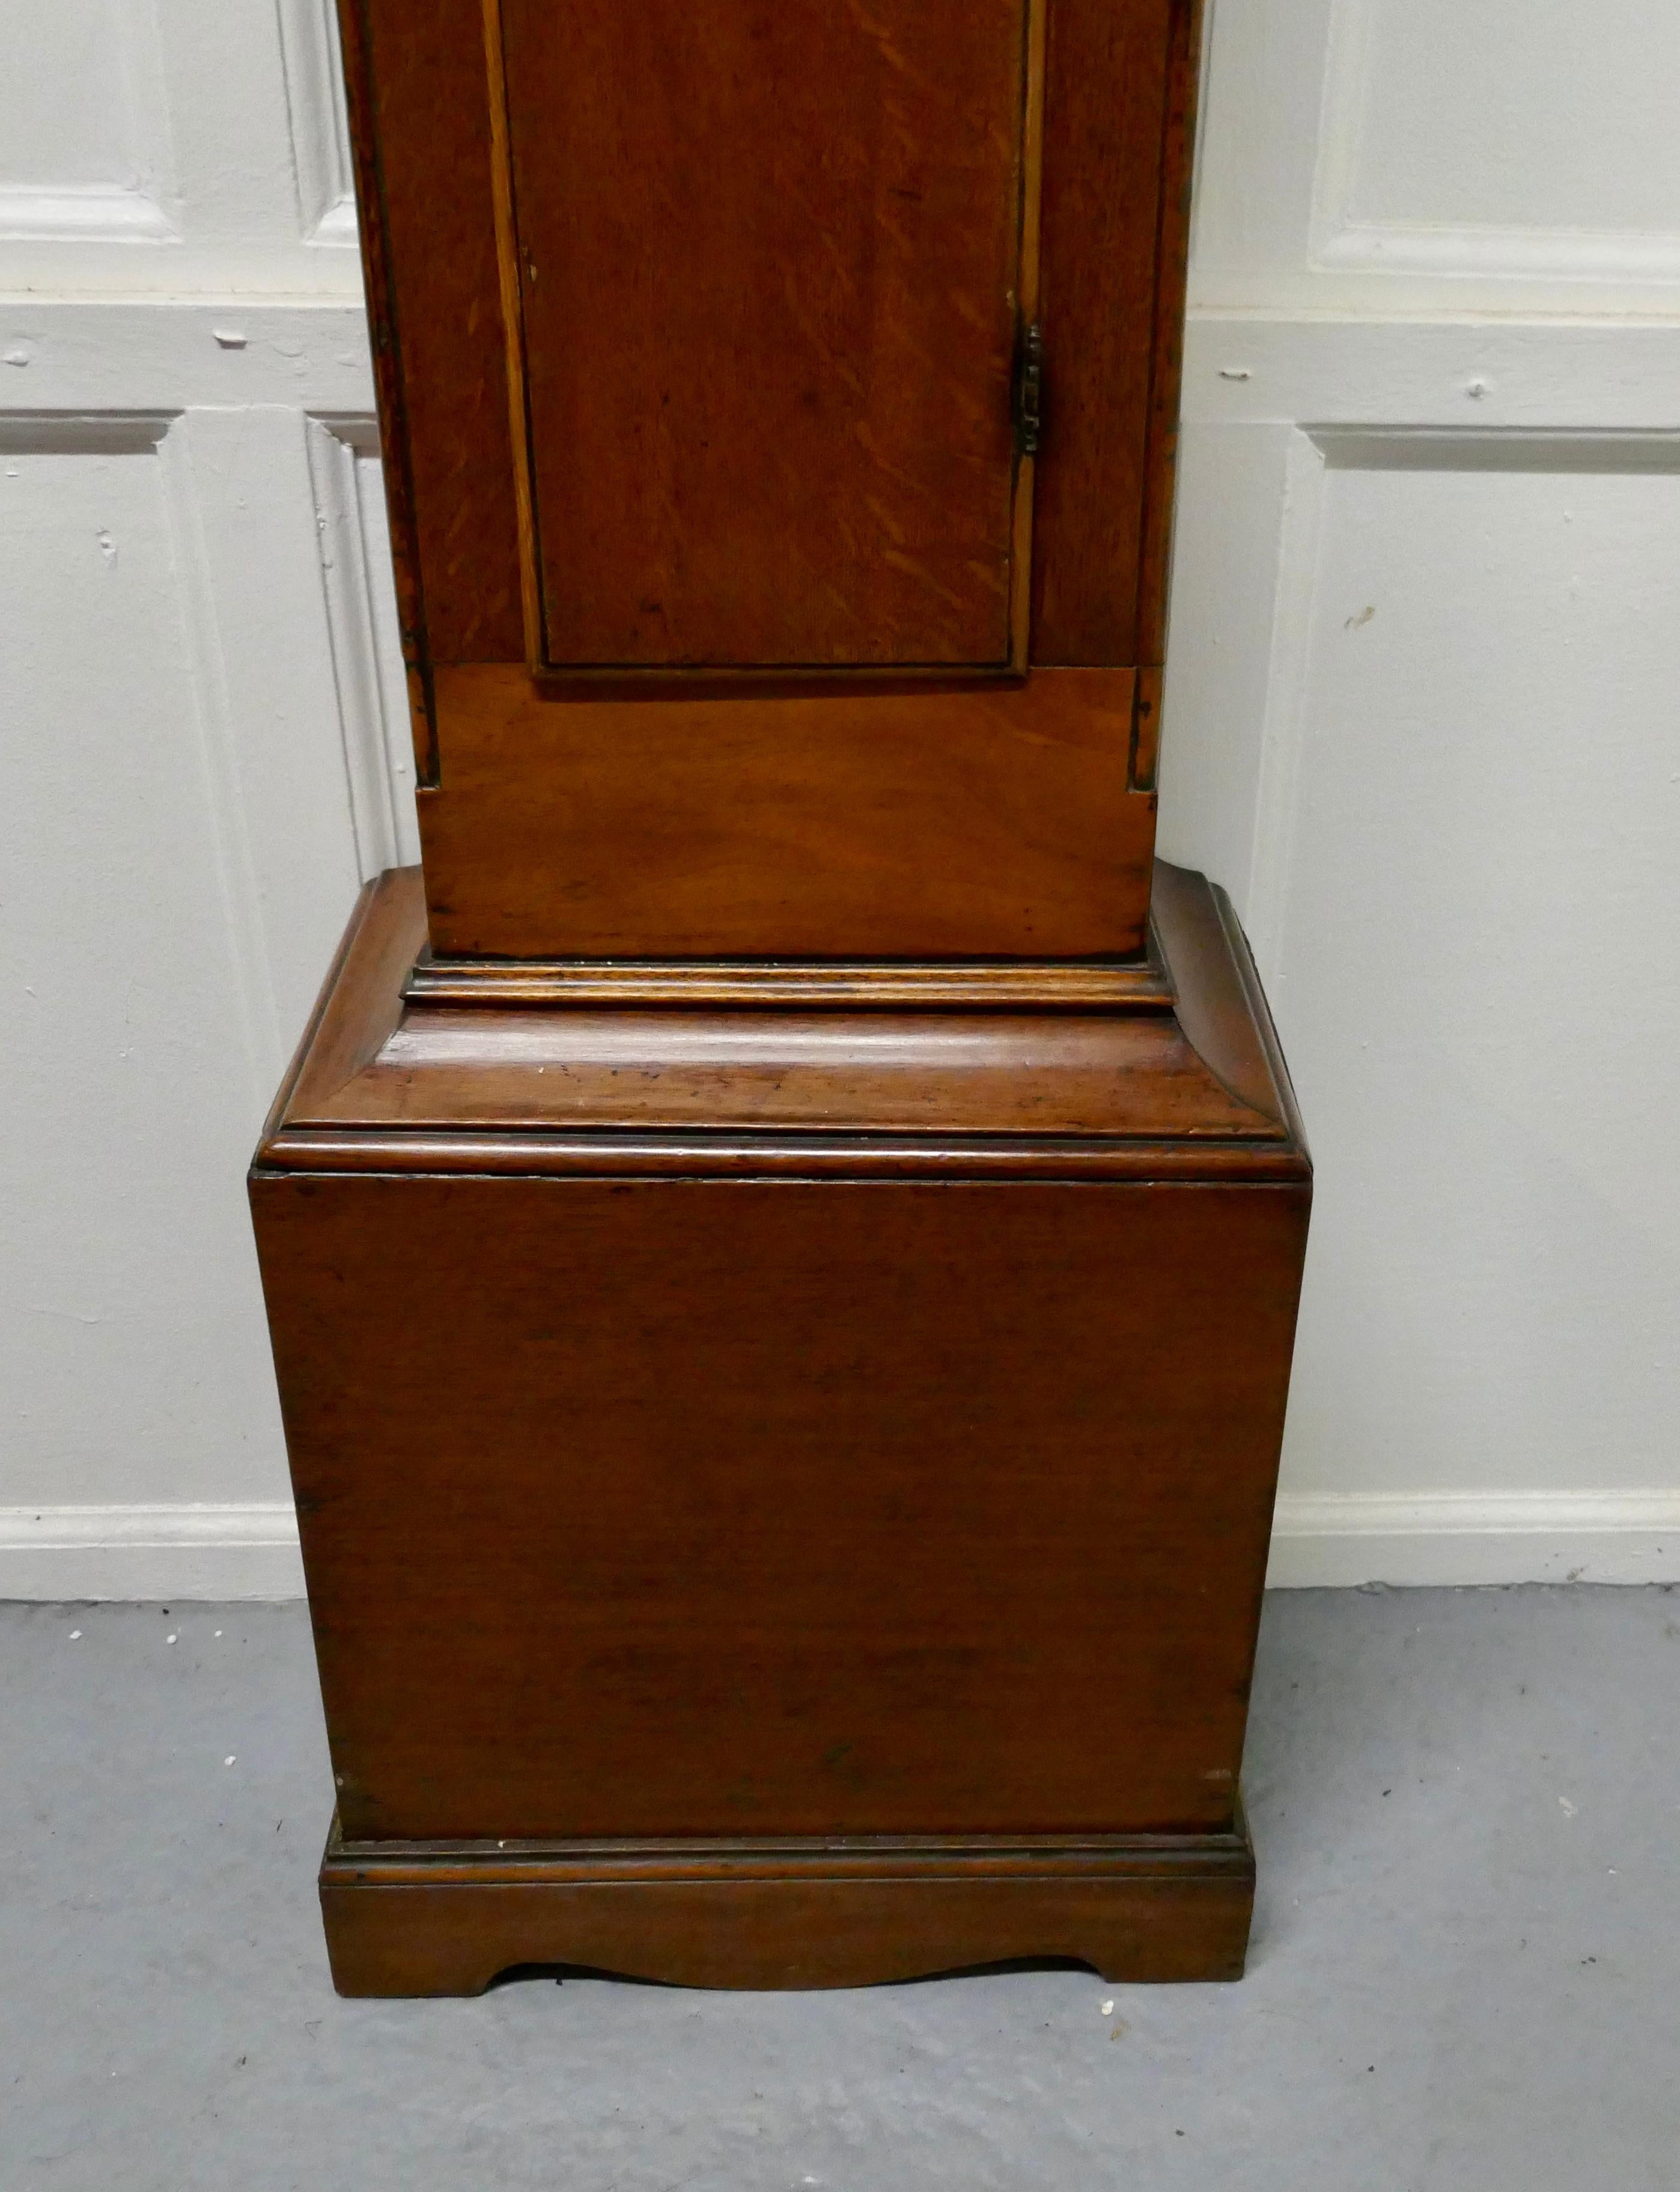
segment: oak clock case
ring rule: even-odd
[[[1237,1785],[1311,1188],[1303,1139],[1257,979],[1228,904],[1201,878],[1153,862],[1155,771],[1197,26],[1192,0],[883,0],[866,12],[804,0],[340,0],[387,488],[419,774],[423,863],[369,887],[263,1138],[250,1181],[337,1790],[320,1890],[335,1983],[352,1994],[474,1993],[510,1965],[556,1962],[713,1986],[853,1984],[1015,1957],[1075,1956],[1118,1979],[1238,1974],[1254,1887]]]

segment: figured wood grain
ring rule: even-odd
[[[519,668],[441,670],[437,677],[443,780],[419,802],[434,950],[440,954],[539,957],[1078,958],[1140,956],[1144,946],[1155,803],[1128,789],[1132,682],[1129,671],[1036,672],[1021,685],[853,697],[545,703]]]
[[[1034,660],[1053,663],[1149,663],[1163,588],[1174,378],[1157,366],[1174,344],[1182,306],[1181,207],[1188,183],[1196,17],[1191,0],[1053,0],[1049,13],[1041,254],[1052,423],[1036,479]],[[490,107],[480,0],[341,0],[374,334],[388,483],[409,579],[426,601],[423,664],[520,659],[524,651],[489,155]],[[1139,625],[1140,579],[1150,597]]]
[[[620,664],[1002,663],[1008,659],[1014,460],[1009,396],[1020,276],[1026,110],[1024,0],[883,0],[871,8],[767,8],[762,0],[649,0],[630,10],[606,0],[499,0],[511,176],[510,248],[517,262],[546,661]]]

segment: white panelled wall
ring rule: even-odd
[[[1190,334],[1161,848],[1228,885],[1255,941],[1313,1139],[1320,1177],[1272,1578],[1282,1583],[1680,1578],[1680,1179],[1664,1113],[1680,1064],[1680,14],[1667,0],[1214,0]],[[9,62],[0,78],[0,1082],[1,1595],[282,1595],[300,1587],[281,1442],[242,1186],[248,1150],[362,876],[416,853],[329,0],[2,0]]]

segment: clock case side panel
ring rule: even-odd
[[[490,135],[480,0],[338,0],[385,482],[406,662],[433,732],[423,784],[437,781],[433,678],[437,664],[520,659],[523,649],[518,553],[491,176]]]
[[[1044,433],[1037,478],[1031,660],[1037,665],[1160,664],[1162,642],[1157,577],[1170,511],[1186,275],[1185,254],[1202,0],[1052,0],[1048,40],[1040,311],[1044,353]]]

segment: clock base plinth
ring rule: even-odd
[[[1161,867],[1151,958],[1130,976],[1050,969],[1039,997],[1025,973],[991,1011],[956,978],[867,966],[813,975],[806,1005],[795,969],[681,976],[668,1002],[600,968],[448,968],[428,995],[419,875],[389,875],[368,893],[258,1153],[250,1185],[337,1790],[339,1825],[320,1882],[336,1982],[348,1993],[474,1993],[511,1965],[561,1963],[706,1986],[843,1986],[1020,1959],[1076,1958],[1115,1979],[1233,1978],[1241,1971],[1254,1881],[1237,1795],[1310,1199],[1310,1169],[1263,1002],[1230,908],[1198,877]]]
[[[507,1852],[471,1845],[329,1846],[320,1874],[321,1899],[334,1984],[346,1996],[471,1995],[513,1967],[561,1966],[700,1988],[767,1989],[853,1987],[1011,1962],[1072,1961],[1124,1983],[1232,1980],[1242,1974],[1254,1894],[1253,1855],[1241,1823],[1231,1834],[1016,1842],[939,1840],[846,1845],[809,1840],[780,1847],[628,1843],[607,1848],[536,1843]]]

